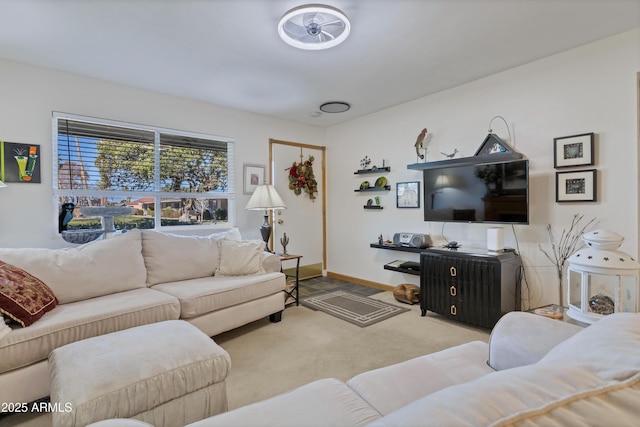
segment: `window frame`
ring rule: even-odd
[[[208,229],[227,229],[236,226],[236,199],[235,168],[234,154],[235,150],[235,142],[233,138],[140,124],[53,111],[52,116],[52,177],[53,199],[53,228],[55,235],[60,236],[58,232],[59,198],[66,196],[121,198],[133,198],[154,197],[154,230],[159,231],[197,230]],[[93,123],[100,125],[121,127],[154,133],[154,191],[93,190],[79,189],[58,189],[58,124],[59,120],[69,120]],[[160,134],[164,134],[210,140],[227,144],[227,191],[198,192],[175,192],[161,191],[160,174]],[[219,224],[195,225],[161,225],[161,200],[171,198],[214,199],[227,199],[227,220]]]

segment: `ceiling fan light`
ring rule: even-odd
[[[341,43],[348,37],[351,27],[350,22],[344,13],[338,9],[327,5],[310,4],[296,7],[285,13],[278,23],[278,34],[286,43],[294,47],[307,50],[319,50],[331,48]]]

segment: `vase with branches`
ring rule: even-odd
[[[588,228],[594,224],[597,218],[593,218],[587,222],[583,224],[584,215],[579,214],[575,214],[568,228],[562,230],[560,237],[557,242],[551,224],[546,225],[551,245],[551,249],[545,249],[542,245],[538,244],[539,250],[555,265],[558,281],[559,305],[564,307],[563,286],[564,270],[568,259],[573,253],[584,245],[581,240],[582,235],[586,232]]]

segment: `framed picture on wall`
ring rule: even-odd
[[[41,179],[40,166],[41,162],[40,153],[40,145],[23,143],[7,142],[0,141],[0,161],[4,161],[0,166],[0,181],[8,182],[31,183],[40,183]]]
[[[397,183],[396,188],[397,208],[420,208],[420,182],[400,182],[402,183]]]
[[[596,201],[596,186],[597,170],[595,169],[588,170],[565,172],[556,172],[556,202],[591,201]]]
[[[265,182],[265,166],[258,165],[244,164],[243,169],[243,176],[244,186],[243,190],[244,194],[249,195],[253,194],[253,193],[257,187]]]
[[[554,167],[558,168],[590,165],[594,165],[594,133],[588,133],[584,134],[554,138]]]

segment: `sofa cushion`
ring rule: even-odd
[[[218,252],[219,256],[218,265],[215,274],[220,277],[264,274],[265,271],[262,265],[263,259],[264,245],[264,241],[254,240],[235,241],[227,240],[220,240],[218,243]]]
[[[145,287],[124,292],[112,294],[67,304],[58,305],[55,309],[47,313],[37,322],[27,328],[13,328],[13,332],[0,341],[0,373],[32,364],[46,359],[53,349],[72,342],[128,328],[161,321],[179,319],[179,301],[172,296]]]
[[[550,364],[541,368],[538,364],[498,371],[469,382],[452,386],[423,397],[371,424],[371,426],[414,426],[425,425],[425,420],[432,426],[478,426],[501,425],[500,421],[515,416],[522,417],[553,405],[564,399],[571,400],[580,398],[586,392],[609,385],[584,367],[572,365],[569,360],[563,363]]]
[[[606,412],[608,420],[615,420],[615,425],[637,425],[637,401],[624,397],[626,392],[637,397],[640,393],[640,314],[616,313],[602,319],[572,336],[552,349],[537,363],[520,367],[502,370],[467,383],[456,385],[436,392],[414,402],[390,414],[380,423],[373,425],[407,425],[418,424],[419,420],[427,419],[434,425],[453,425],[460,426],[483,425],[567,425],[567,412],[562,407],[579,408],[594,417],[584,425],[607,425],[595,422],[601,412]],[[569,425],[581,425],[570,421]]]
[[[384,416],[424,396],[453,385],[470,381],[495,371],[486,364],[487,344],[480,341],[474,341],[396,364],[365,372],[350,379],[347,384],[369,404]]]
[[[205,236],[187,236],[165,233],[149,230],[142,230],[142,252],[147,271],[146,283],[149,287],[159,283],[173,282],[181,280],[199,278],[213,275],[218,264],[218,241],[223,239],[240,240],[240,235],[237,227],[226,231],[215,233]]]
[[[49,286],[60,304],[64,304],[113,293],[144,287],[146,278],[146,272],[141,252],[141,239],[139,230],[133,230],[110,239],[96,241],[73,248],[57,249],[30,248],[18,249],[0,249],[0,260],[10,263],[37,277]]]
[[[53,309],[57,305],[58,301],[49,287],[36,277],[17,267],[6,263],[0,260],[0,313],[2,313],[19,323],[24,327],[30,325],[39,319],[47,312]]]
[[[104,420],[89,424],[87,427],[156,427],[150,424],[139,420],[128,418],[113,418],[115,419]]]
[[[0,317],[0,341],[12,331],[12,330],[6,323],[4,318],[1,314]]]
[[[614,425],[618,427],[638,427],[638,403],[640,399],[640,374],[622,382],[610,384],[552,402],[538,409],[509,415],[494,426],[605,426]]]
[[[336,379],[329,378],[310,383],[283,394],[190,424],[186,427],[243,426],[267,426],[271,427],[286,426],[324,427],[329,426],[364,426],[380,418],[380,415],[347,386],[342,382]]]
[[[195,420],[227,409],[226,394],[221,402],[214,401],[217,394],[208,394],[209,387],[220,383],[221,389],[232,365],[227,352],[199,330],[187,322],[173,320],[136,327],[75,342],[56,349],[49,355],[49,369],[51,388],[51,402],[61,406],[67,404],[71,407],[71,411],[53,411],[52,424],[56,426],[84,426],[94,421],[116,417],[131,417],[154,420],[157,425],[184,425],[186,420]],[[177,407],[172,404],[172,400],[188,397],[196,402],[185,402]],[[199,407],[211,408],[198,413],[199,417],[189,411]],[[211,396],[211,401],[198,402]]]
[[[605,380],[621,380],[626,379],[640,372],[640,314],[634,313],[615,313],[601,319],[554,347],[541,359],[541,363],[555,363],[568,360],[574,363],[586,366],[599,376]]]
[[[200,315],[257,299],[280,292],[284,289],[285,284],[284,275],[278,272],[254,276],[217,277],[218,276],[156,284],[152,289],[161,291],[173,296],[180,301],[181,311],[180,315],[182,319],[189,319]]]

